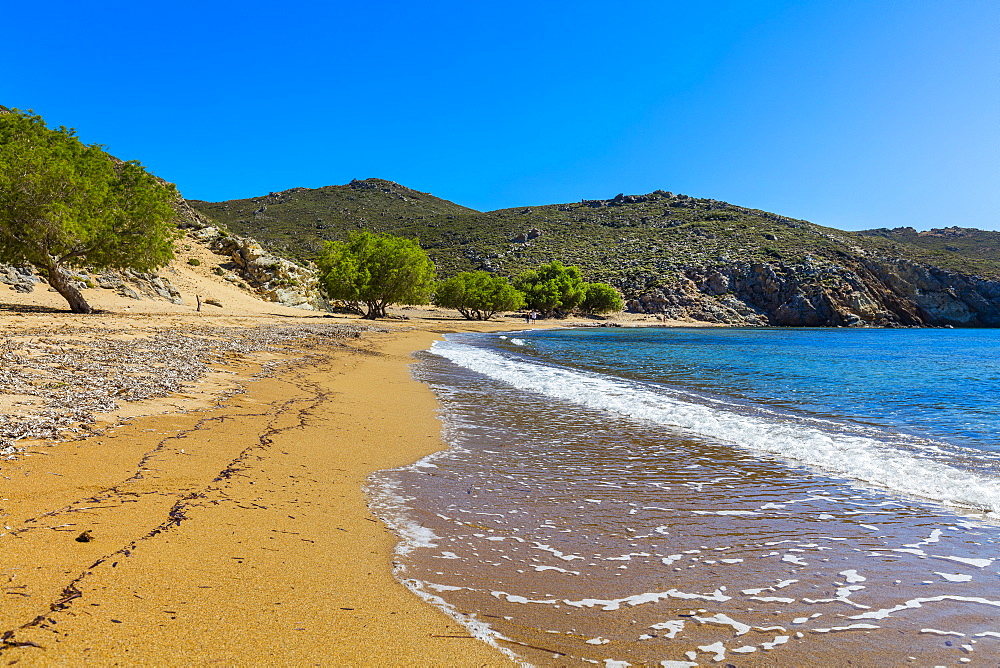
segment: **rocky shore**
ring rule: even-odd
[[[838,264],[818,258],[808,258],[803,264],[763,263],[692,266],[661,286],[646,290],[626,303],[627,310],[638,313],[662,314],[673,319],[686,319],[741,326],[841,326],[896,327],[917,326],[1000,327],[1000,282],[962,274],[901,259],[858,258]]]

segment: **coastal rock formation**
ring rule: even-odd
[[[192,233],[194,238],[208,242],[213,252],[226,257],[231,261],[224,266],[231,271],[222,277],[232,282],[243,281],[261,298],[290,307],[311,310],[322,310],[326,308],[326,303],[320,291],[318,273],[316,269],[299,265],[291,261],[272,254],[263,249],[259,243],[250,238],[229,236],[212,227],[207,227]]]
[[[627,302],[627,309],[634,312],[664,314],[671,318],[750,326],[921,326],[1000,327],[1000,282],[965,275],[901,259],[852,258],[843,264],[808,259],[804,264],[763,263],[687,267],[674,281],[647,290]]]

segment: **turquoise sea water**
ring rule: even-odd
[[[845,665],[850,658],[863,665],[995,665],[1000,662],[1000,374],[1000,330],[598,329],[452,335],[422,356],[415,375],[436,390],[450,449],[399,470],[383,472],[370,481],[374,509],[401,535],[397,574],[411,589],[464,621],[473,632],[525,662],[541,665]]]
[[[993,450],[1000,449],[1000,330],[908,329],[882,330],[858,329],[691,329],[637,328],[633,329],[559,330],[516,335],[525,346],[500,345],[539,363],[571,366],[619,377],[683,387],[820,416],[872,424],[898,431]]]

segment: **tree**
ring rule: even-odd
[[[516,310],[524,306],[525,295],[511,285],[506,277],[498,276],[485,271],[475,271],[460,273],[439,283],[436,290],[436,303],[447,308],[455,308],[466,318],[472,320],[489,320],[496,312]]]
[[[176,189],[148,173],[138,161],[121,162],[106,153],[100,145],[84,145],[70,128],[48,129],[40,116],[18,110],[0,111],[0,262],[34,265],[54,289],[67,300],[73,313],[94,312],[65,270],[71,267],[90,267],[97,270],[112,269],[156,270],[173,258],[173,244],[180,234],[173,223],[176,214],[171,204],[177,199]]]
[[[619,291],[609,284],[603,283],[590,283],[586,285],[585,297],[580,306],[580,310],[585,313],[599,314],[617,311],[621,311],[624,307],[624,301]]]
[[[317,262],[320,272],[320,280],[330,298],[343,301],[353,310],[368,320],[386,316],[386,307],[393,303],[426,304],[432,291],[435,272],[433,263],[416,240],[363,231],[355,231],[350,234],[347,241],[328,242]],[[362,309],[361,304],[367,306],[367,311]]]
[[[536,270],[525,271],[516,278],[513,285],[525,294],[527,308],[537,309],[548,315],[558,312],[567,312],[577,307],[585,299],[586,289],[580,271],[577,266],[565,266],[559,260],[542,265]]]

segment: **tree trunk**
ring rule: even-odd
[[[383,318],[387,317],[386,310],[387,305],[380,302],[366,302],[369,311],[363,316],[363,319],[369,319],[374,320],[378,318]]]
[[[62,296],[66,299],[69,304],[71,312],[79,314],[89,314],[93,313],[93,309],[87,302],[80,291],[73,283],[72,279],[64,273],[61,267],[53,266],[48,269],[48,283]]]

